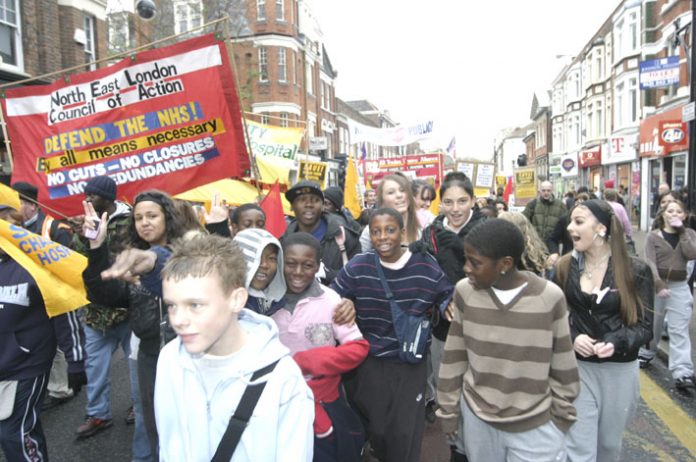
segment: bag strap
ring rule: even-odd
[[[393,294],[388,284],[385,276],[383,270],[378,254],[375,251],[375,263],[377,271],[379,277],[387,298],[391,304],[393,301]]]
[[[228,462],[232,457],[241,439],[241,437],[248,424],[254,409],[256,406],[267,383],[267,381],[260,383],[247,385],[238,405],[219,444],[211,462]],[[276,361],[254,372],[251,378],[252,382],[272,372],[280,360]]]

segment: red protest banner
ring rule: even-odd
[[[25,87],[8,90],[2,103],[14,157],[13,182],[26,181],[39,186],[39,201],[68,215],[80,214],[84,185],[93,176],[108,175],[119,185],[118,196],[131,199],[141,190],[155,188],[174,194],[226,177],[241,177],[249,167],[238,100],[225,44],[208,34],[166,47],[142,52],[109,67],[70,76],[69,82],[59,81],[49,85]]]

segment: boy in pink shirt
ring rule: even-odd
[[[351,409],[340,392],[341,374],[351,371],[365,359],[369,350],[369,345],[356,325],[338,325],[333,321],[334,309],[342,298],[331,289],[320,284],[315,278],[320,259],[320,243],[309,233],[298,232],[285,237],[282,242],[284,257],[284,274],[287,286],[286,305],[271,316],[278,326],[280,341],[289,348],[314,394],[315,404],[315,430],[314,461],[353,461],[358,459],[364,437],[358,417]]]

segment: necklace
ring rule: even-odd
[[[609,259],[610,255],[605,255],[604,257],[600,258],[598,262],[594,264],[590,264],[585,260],[585,265],[583,271],[583,276],[590,280],[591,280],[593,276],[593,272],[594,272],[601,268],[604,264]]]

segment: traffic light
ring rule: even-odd
[[[338,185],[343,191],[345,187],[346,172],[348,158],[346,154],[337,154],[334,159],[338,162],[337,179],[338,181]]]

